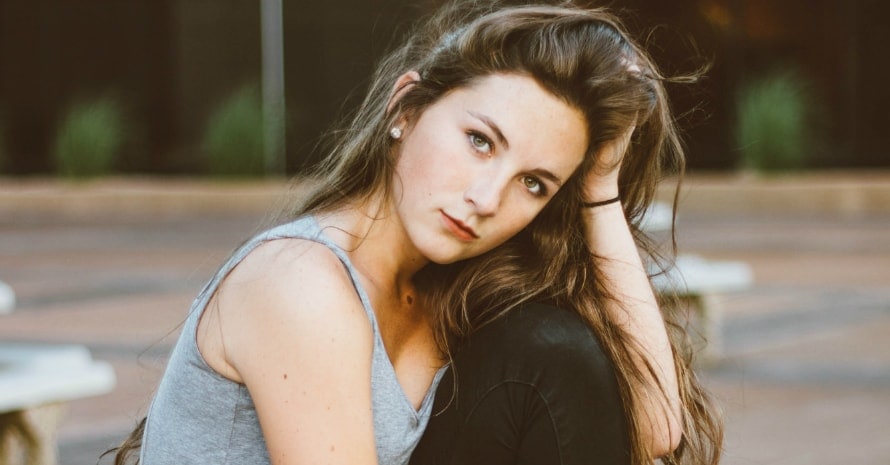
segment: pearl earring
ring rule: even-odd
[[[401,138],[402,134],[402,130],[398,127],[393,127],[389,132],[389,133],[392,138],[397,140]]]

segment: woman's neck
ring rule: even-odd
[[[419,298],[413,282],[414,274],[429,262],[411,244],[398,219],[398,215],[390,209],[379,207],[380,203],[365,202],[328,214],[315,215],[328,237],[346,252],[357,271],[374,310],[387,353],[401,380],[405,369],[412,373],[417,366],[438,368],[444,362],[436,345],[429,311],[422,306],[423,299]],[[429,379],[425,379],[424,390],[429,386]],[[431,379],[434,372],[424,374]]]
[[[327,235],[348,254],[353,265],[380,290],[386,289],[396,295],[414,298],[412,281],[415,274],[429,262],[411,244],[399,217],[381,195],[374,198],[358,202],[332,213],[317,215],[317,219]]]

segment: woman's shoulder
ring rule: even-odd
[[[340,271],[344,269],[342,263],[332,248],[323,242],[311,238],[299,237],[280,236],[266,239],[260,243],[247,254],[237,266],[246,272],[264,272],[272,269],[284,273],[298,272],[305,268],[314,268],[319,270]]]
[[[223,281],[223,288],[239,288],[255,297],[283,298],[289,301],[299,302],[309,299],[327,299],[360,303],[347,267],[334,250],[328,245],[314,240],[302,238],[278,238],[265,241],[250,251]]]
[[[299,336],[332,327],[337,330],[366,331],[369,324],[363,305],[347,269],[335,252],[326,245],[312,240],[296,238],[283,238],[264,242],[247,254],[222,282],[217,297],[221,312],[237,322],[234,326],[247,337],[251,335],[262,338],[267,326],[286,324]],[[254,327],[255,332],[243,331]]]

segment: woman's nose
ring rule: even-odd
[[[500,208],[506,186],[506,182],[502,180],[494,173],[479,173],[470,185],[465,191],[464,198],[467,202],[473,205],[476,214],[482,216],[491,216],[497,213],[498,209]]]

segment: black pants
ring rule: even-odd
[[[453,365],[438,388],[431,420],[423,438],[412,456],[411,465],[502,465],[506,464],[537,465],[616,465],[630,463],[626,422],[612,364],[604,354],[597,340],[578,315],[555,307],[534,304],[518,309],[474,334],[469,343],[456,354]]]

